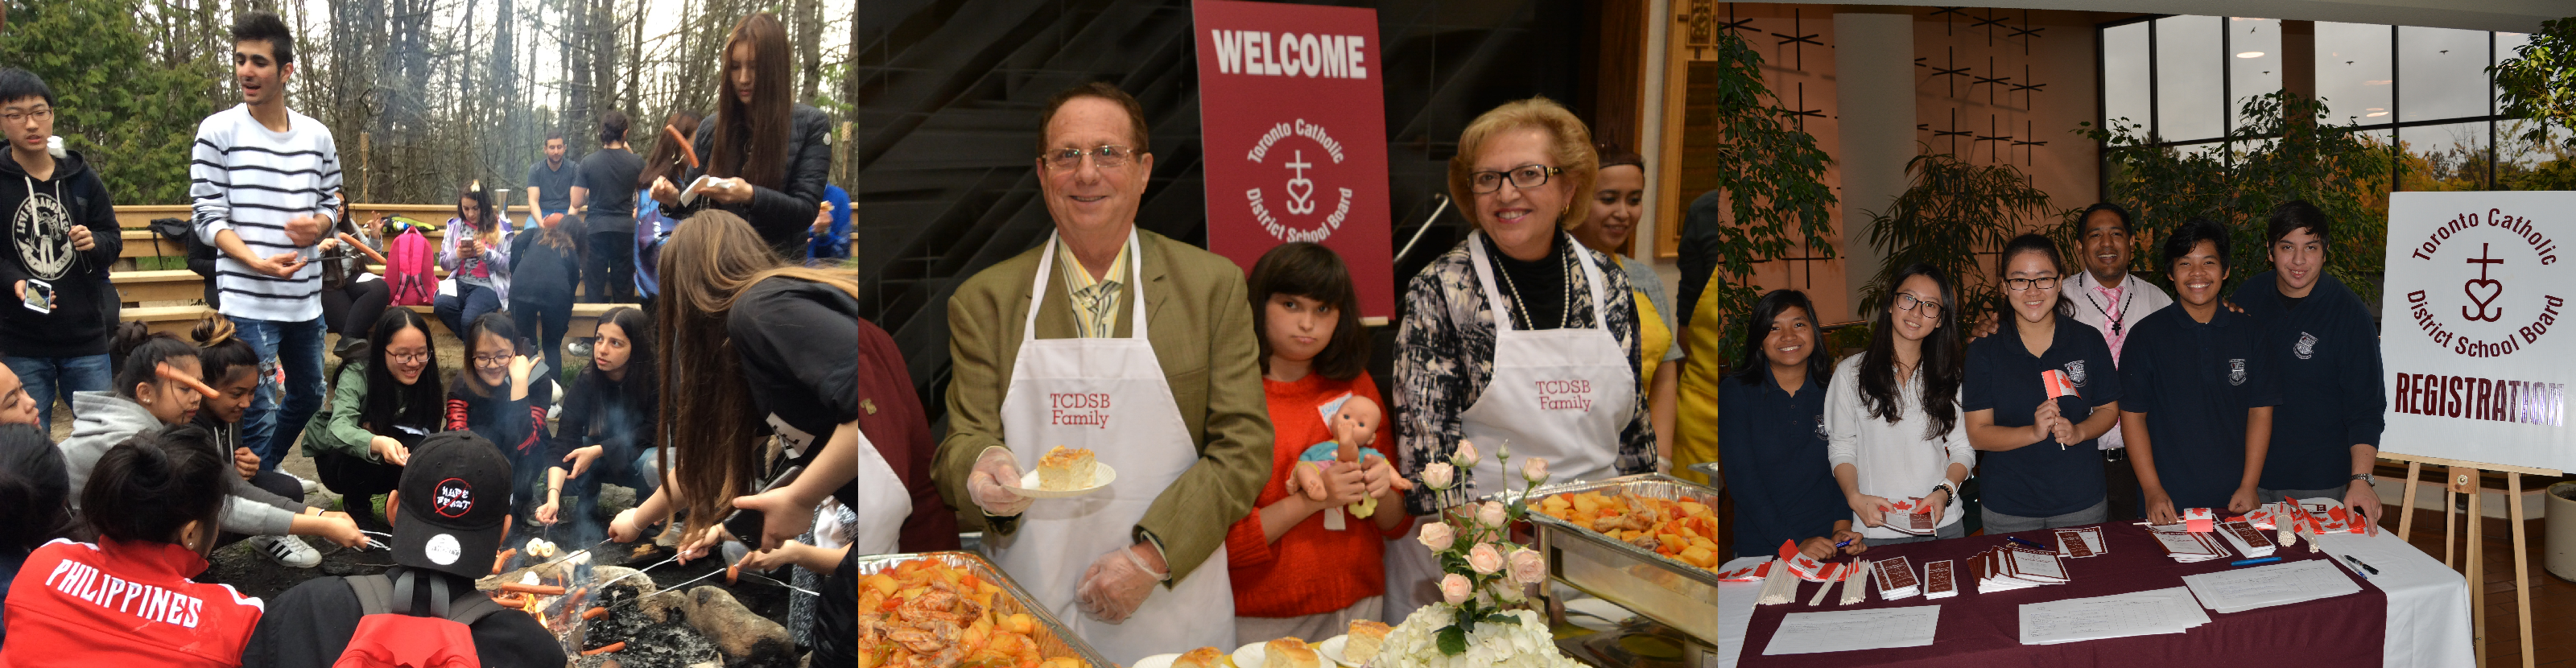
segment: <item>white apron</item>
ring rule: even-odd
[[[1575,249],[1589,286],[1596,326],[1517,332],[1498,295],[1492,268],[1478,230],[1468,242],[1472,262],[1495,323],[1494,367],[1491,379],[1477,401],[1461,414],[1462,437],[1475,445],[1481,459],[1472,470],[1473,484],[1450,499],[1472,499],[1495,492],[1521,490],[1520,463],[1533,456],[1547,458],[1553,483],[1603,479],[1617,475],[1615,464],[1622,431],[1634,413],[1639,370],[1606,325],[1605,278],[1586,251]],[[1392,542],[1387,552],[1387,612],[1390,621],[1401,620],[1420,606],[1440,601],[1434,583],[1442,574],[1428,549],[1417,540],[1420,525],[1439,518],[1423,518],[1407,538]],[[1513,460],[1509,472],[1493,454],[1508,441]],[[1576,243],[1560,234],[1557,244]]]
[[[1108,490],[1077,498],[1036,500],[1021,517],[1012,536],[988,535],[987,549],[998,565],[1079,637],[1112,661],[1128,665],[1146,656],[1210,646],[1235,648],[1232,597],[1225,550],[1221,547],[1187,578],[1168,588],[1159,585],[1126,621],[1114,625],[1084,616],[1077,607],[1076,592],[1085,571],[1098,557],[1133,544],[1133,528],[1157,497],[1200,458],[1148,339],[1141,250],[1132,231],[1129,239],[1132,337],[1035,339],[1037,313],[1048,291],[1058,241],[1052,236],[1040,256],[1021,344],[1002,407],[1004,436],[1022,470],[1034,470],[1047,450],[1059,445],[1093,450],[1097,461],[1115,469],[1117,477]]]
[[[851,546],[861,555],[890,554],[900,552],[899,539],[902,527],[912,512],[910,495],[904,484],[863,431],[858,434],[857,462],[856,505],[853,509],[859,519],[853,526],[855,533]]]

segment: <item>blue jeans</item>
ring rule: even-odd
[[[459,282],[455,296],[441,295],[435,298],[433,307],[434,313],[453,335],[462,339],[473,321],[486,314],[503,308],[498,291],[488,287]]]
[[[236,335],[253,347],[261,360],[261,382],[241,422],[243,444],[261,457],[260,471],[274,470],[297,441],[311,417],[321,408],[326,392],[322,363],[326,327],[322,317],[300,322],[268,321],[226,316],[236,326]],[[279,385],[277,369],[284,369],[284,386]],[[284,397],[282,415],[280,396]]]
[[[113,382],[110,355],[47,358],[35,357],[0,357],[0,364],[4,364],[19,377],[30,395],[38,403],[42,427],[50,433],[52,429],[51,417],[57,397],[66,406],[73,404],[72,393],[84,391],[109,391]]]

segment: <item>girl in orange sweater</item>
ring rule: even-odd
[[[1287,243],[1267,252],[1248,276],[1255,328],[1260,335],[1265,394],[1276,436],[1272,477],[1256,500],[1256,510],[1232,528],[1227,544],[1239,639],[1301,638],[1315,641],[1344,633],[1350,621],[1379,617],[1383,590],[1382,542],[1409,528],[1392,462],[1395,446],[1391,428],[1382,417],[1383,399],[1366,369],[1369,341],[1359,322],[1356,293],[1345,264],[1332,250],[1312,243]],[[1300,462],[1301,457],[1324,442],[1357,441],[1353,461]],[[1380,505],[1364,516],[1355,503],[1373,499]]]

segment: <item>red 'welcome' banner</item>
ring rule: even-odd
[[[1284,242],[1321,243],[1339,253],[1352,272],[1364,317],[1392,317],[1394,308],[1382,71],[1375,10],[1217,0],[1193,0],[1202,118],[1210,248],[1249,270],[1263,253]]]

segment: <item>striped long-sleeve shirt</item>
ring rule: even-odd
[[[332,217],[338,206],[342,174],[335,143],[328,128],[312,118],[289,111],[290,129],[282,133],[267,129],[254,118],[246,105],[237,105],[202,120],[192,149],[191,192],[196,232],[207,245],[215,245],[220,232],[231,229],[255,255],[264,257],[294,251],[309,259],[318,255],[313,247],[292,245],[285,224],[295,216],[309,214]],[[217,288],[225,294],[219,310],[226,316],[281,322],[301,322],[320,317],[321,264],[308,262],[289,279],[261,274],[226,254],[217,260]]]

